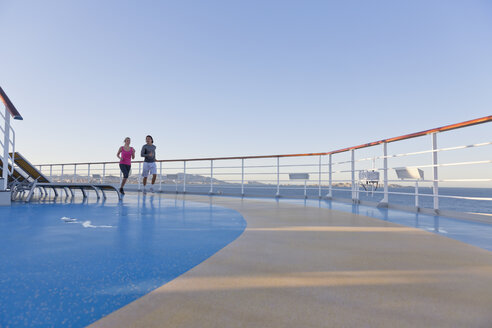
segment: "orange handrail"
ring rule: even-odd
[[[8,111],[9,111],[11,115],[14,119],[23,120],[22,116],[20,114],[17,110],[4,91],[0,86],[0,99],[4,104]]]

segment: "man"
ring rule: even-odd
[[[154,186],[156,178],[157,170],[155,160],[155,151],[156,147],[153,143],[153,139],[151,135],[146,135],[146,144],[142,148],[141,152],[141,156],[145,158],[144,160],[142,173],[143,181],[143,191],[144,195],[147,192],[146,189],[147,178],[149,174],[153,174],[150,190],[152,192],[154,192]]]

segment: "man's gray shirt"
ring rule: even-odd
[[[141,155],[143,157],[145,157],[144,162],[155,162],[155,152],[156,146],[152,145],[148,145],[146,144],[142,146]],[[152,155],[148,155],[151,153],[152,153]]]

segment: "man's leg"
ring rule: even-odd
[[[153,189],[155,182],[157,174],[157,171],[155,162],[149,165],[149,174],[152,174],[152,185],[150,189],[152,193],[153,191],[154,193],[154,189]]]
[[[148,169],[148,165],[145,161],[143,164],[142,170],[143,184],[143,189],[142,187],[144,194],[146,191],[146,189],[145,188],[147,183]]]

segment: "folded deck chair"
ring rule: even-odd
[[[94,190],[98,199],[100,198],[99,190],[101,191],[105,199],[106,197],[104,190],[110,190],[116,192],[120,200],[121,198],[121,194],[115,186],[101,184],[69,183],[62,183],[52,182],[29,162],[29,161],[18,152],[14,152],[14,161],[18,168],[19,168],[32,180],[31,189],[26,199],[26,203],[30,201],[36,188],[52,188],[55,193],[55,196],[58,196],[56,189],[63,189],[68,197],[68,192],[70,192],[73,198],[74,195],[73,190],[78,188],[83,194],[84,198],[87,197],[86,190]],[[12,158],[12,153],[10,155]]]
[[[14,169],[9,163],[8,168],[9,172],[8,173],[8,178],[7,187],[12,193],[12,199],[15,199],[18,195],[23,194],[31,189],[34,180],[30,179],[27,175],[23,175],[14,165]],[[3,176],[3,162],[0,158],[0,176]]]
[[[14,168],[13,173],[14,174],[8,176],[9,183],[15,180],[20,182],[25,180],[27,179]],[[0,160],[0,177],[3,176],[3,163],[1,159]],[[11,169],[11,165],[9,165],[9,170]]]

